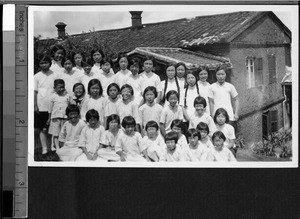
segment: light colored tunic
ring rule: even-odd
[[[190,118],[189,125],[189,129],[194,128],[196,129],[197,125],[201,122],[203,122],[207,124],[209,128],[209,136],[213,136],[212,135],[216,130],[215,124],[212,117],[208,114],[204,112],[202,116],[200,118],[198,114],[195,109],[194,112]]]
[[[154,105],[150,106],[146,103],[139,107],[139,114],[142,124],[142,125],[144,129],[147,123],[147,122],[152,120],[157,122],[158,125],[160,122],[161,113],[163,108],[160,104],[156,103]]]
[[[223,162],[236,162],[236,159],[232,153],[227,147],[222,147],[224,148],[220,151],[218,151],[214,149],[210,150],[210,151],[207,156],[207,160],[206,161]]]
[[[142,78],[138,74],[134,76],[131,73],[125,82],[127,84],[131,85],[134,91],[133,101],[136,102],[137,105],[139,105],[143,99],[142,92]]]
[[[142,79],[142,92],[144,92],[145,88],[149,86],[153,86],[156,87],[157,91],[157,92],[161,92],[162,90],[160,77],[156,74],[152,72],[146,73],[147,72],[142,72],[140,75],[140,76]]]
[[[67,116],[65,112],[67,107],[68,106],[70,97],[68,93],[66,92],[61,96],[56,93],[52,93],[50,99],[50,104],[48,112],[51,113],[51,119],[56,118],[67,118]]]
[[[80,82],[80,78],[81,76],[78,72],[73,69],[72,68],[71,72],[66,72],[68,71],[64,70],[60,73],[59,73],[58,77],[59,79],[63,79],[65,83],[65,87],[66,91],[70,94],[73,93],[73,87],[75,83],[79,83]]]
[[[164,158],[164,154],[166,150],[166,145],[162,136],[158,134],[156,138],[152,139],[151,140],[148,136],[144,136],[142,142],[143,147],[146,148],[148,156],[155,162],[162,161]]]
[[[118,137],[118,135],[122,132],[120,128],[116,135],[115,135],[111,132],[108,130],[105,131],[103,135],[101,140],[101,144],[107,145],[109,147],[99,149],[98,152],[98,156],[106,160],[111,161],[119,161],[120,159],[120,157],[117,153],[116,155],[115,147],[116,141]]]
[[[207,82],[198,81],[198,83],[200,95],[201,96],[204,98],[205,98],[207,106],[206,107],[205,112],[210,115],[210,106],[208,97],[212,96],[210,92],[211,92],[210,88],[211,84]]]
[[[199,140],[198,145],[196,148],[187,147],[185,150],[185,154],[186,158],[187,161],[194,162],[205,161],[207,155],[206,154],[211,150],[207,148],[206,145],[200,144],[200,142]]]
[[[163,160],[167,162],[182,162],[186,161],[185,154],[184,156],[184,151],[179,147],[181,146],[176,145],[176,148],[174,152],[171,152],[167,149],[164,154],[164,158]]]
[[[113,100],[109,97],[106,97],[104,103],[104,116],[106,117],[113,114],[117,114],[117,109],[119,106],[122,100],[121,99],[119,95],[115,100]]]
[[[91,109],[95,109],[99,114],[99,120],[102,125],[104,121],[104,116],[103,118],[104,112],[104,104],[105,100],[104,97],[99,97],[98,99],[94,99],[90,97],[86,100],[85,100],[82,106],[81,111],[81,118],[85,120],[87,111]]]
[[[107,90],[108,86],[112,83],[115,83],[116,81],[116,77],[112,69],[111,70],[108,74],[103,72],[99,75],[99,79],[101,83],[103,91],[103,95],[104,97],[108,97]]]
[[[122,70],[118,71],[115,75],[115,83],[117,83],[118,84],[120,88],[125,84],[126,84],[126,82],[130,75],[132,74],[130,70],[126,69],[127,70]]]
[[[189,117],[191,117],[193,114],[195,109],[194,106],[194,102],[195,98],[199,96],[197,89],[197,87],[196,86],[190,87],[190,85],[187,89],[186,97],[185,94],[186,90],[184,90],[184,92],[182,96],[183,98],[183,105],[184,103],[184,98],[186,98],[186,107],[187,105],[186,111]]]
[[[140,124],[141,122],[138,111],[138,105],[133,101],[128,102],[127,104],[122,100],[119,104],[117,110],[117,115],[119,115],[121,123],[125,116],[131,116],[135,119],[136,123],[136,124]]]
[[[229,139],[232,140],[234,140],[236,138],[234,128],[232,125],[226,123],[222,126],[220,126],[216,124],[216,130],[220,131],[225,135],[226,139],[224,143],[224,146],[228,147],[229,143]],[[236,146],[234,143],[233,148]]]
[[[161,114],[160,123],[161,123],[165,125],[165,130],[167,134],[171,130],[170,126],[172,122],[174,119],[178,119],[183,120],[183,112],[182,107],[177,105],[173,108],[172,109],[169,105],[165,107],[164,107]]]

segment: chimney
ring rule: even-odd
[[[55,26],[57,27],[58,34],[58,38],[60,39],[64,39],[65,37],[65,27],[67,26],[66,24],[62,22],[58,22]]]
[[[130,11],[131,16],[132,14],[131,20],[132,18],[132,29],[138,29],[142,28],[142,16],[141,18],[142,11]]]

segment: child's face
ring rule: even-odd
[[[41,61],[39,64],[39,65],[41,69],[41,71],[45,72],[49,71],[50,65],[50,63],[46,61]]]
[[[126,125],[125,127],[125,131],[127,135],[129,135],[133,134],[135,128],[134,125]]]
[[[178,78],[180,78],[184,77],[185,73],[185,69],[184,66],[181,65],[177,67],[176,72]]]
[[[82,68],[84,69],[84,70],[87,75],[90,74],[92,68],[93,67],[89,65]]]
[[[214,144],[215,149],[219,151],[222,150],[222,149],[224,145],[224,140],[222,138],[216,137],[215,137],[213,141],[213,146]]]
[[[153,62],[150,60],[146,60],[143,65],[144,67],[144,71],[148,73],[152,71],[153,67]]]
[[[132,97],[131,93],[131,89],[127,88],[124,88],[121,92],[121,93],[123,100],[127,100],[131,98]]]
[[[63,50],[60,49],[58,50],[54,53],[54,60],[57,61],[61,61],[64,56],[64,54]]]
[[[98,84],[96,84],[90,87],[90,95],[93,97],[98,97],[99,96],[100,88]]]
[[[133,75],[137,75],[139,73],[139,69],[138,65],[131,65],[130,67],[130,71],[131,71]]]
[[[173,79],[175,76],[175,67],[173,66],[169,66],[166,70],[167,77],[170,79]]]
[[[83,85],[79,85],[75,87],[74,92],[75,97],[81,97],[83,94]]]
[[[168,101],[171,107],[175,107],[178,101],[178,99],[176,95],[175,94],[171,94],[173,95],[170,95]]]
[[[200,81],[205,82],[207,80],[208,76],[208,72],[206,70],[202,70],[199,74],[199,77]]]
[[[82,59],[83,59],[81,54],[75,54],[74,59],[74,63],[75,61],[76,66],[81,66]]]
[[[63,84],[58,84],[57,86],[56,84],[55,91],[58,95],[62,95],[64,93],[65,89],[65,85]]]
[[[176,149],[176,145],[175,140],[168,140],[165,142],[167,147],[169,151],[172,151]]]
[[[199,140],[198,136],[190,136],[189,138],[188,136],[188,141],[190,145],[194,147],[197,146]]]
[[[226,120],[226,118],[223,114],[219,114],[216,118],[216,120],[218,125],[224,125]]]
[[[96,128],[98,124],[99,120],[97,118],[93,117],[91,118],[90,118],[88,122],[91,128]]]
[[[66,60],[64,63],[64,67],[67,72],[70,72],[72,70],[73,66],[72,62],[70,61],[72,60]]]
[[[196,83],[196,79],[194,75],[192,74],[188,74],[187,77],[187,79],[186,79],[189,86],[194,86]]]
[[[182,132],[181,128],[177,126],[173,126],[172,131],[176,132],[177,134],[178,132],[179,137],[182,133]]]
[[[128,65],[128,61],[126,57],[122,57],[119,61],[119,65],[122,70],[126,70]]]
[[[103,72],[108,73],[110,72],[111,66],[109,62],[107,62],[103,64],[102,67]]]
[[[101,59],[102,61],[102,56],[100,52],[95,52],[93,55],[93,59],[96,63],[100,63]]]
[[[79,114],[76,112],[70,112],[68,115],[68,120],[69,120],[71,124],[77,124],[77,123],[79,120]]]
[[[206,137],[208,134],[209,133],[205,130],[201,130],[199,131],[200,133],[201,139],[207,138]]]
[[[145,95],[146,102],[150,103],[150,104],[154,102],[155,96],[153,92],[151,91],[147,91]]]
[[[216,74],[217,81],[221,84],[223,84],[224,83],[226,78],[226,74],[224,70],[219,70]]]
[[[204,104],[195,104],[195,106],[194,106],[196,111],[198,114],[199,115],[203,115],[205,108],[203,105]]]
[[[110,87],[108,91],[109,97],[113,99],[117,98],[118,94],[119,93],[117,88],[113,86],[111,87]]]
[[[147,130],[147,135],[149,138],[153,138],[156,137],[157,133],[158,130],[154,127],[148,127]]]
[[[109,129],[110,131],[114,131],[118,129],[119,127],[119,123],[115,120],[111,120],[113,121],[110,121],[109,125]]]

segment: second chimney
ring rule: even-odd
[[[62,22],[58,22],[55,26],[57,27],[58,34],[58,38],[63,39],[65,38],[65,27],[67,26],[66,24]]]
[[[142,16],[141,18],[142,11],[130,11],[131,16],[132,14],[131,20],[132,18],[132,29],[137,29],[142,28]]]

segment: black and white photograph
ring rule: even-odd
[[[193,168],[214,167],[298,167],[298,161],[298,113],[295,108],[298,104],[298,8],[293,6],[231,5],[142,5],[117,6],[28,6],[28,49],[29,53],[28,74],[29,119],[28,124],[28,166],[137,167],[189,167]]]

